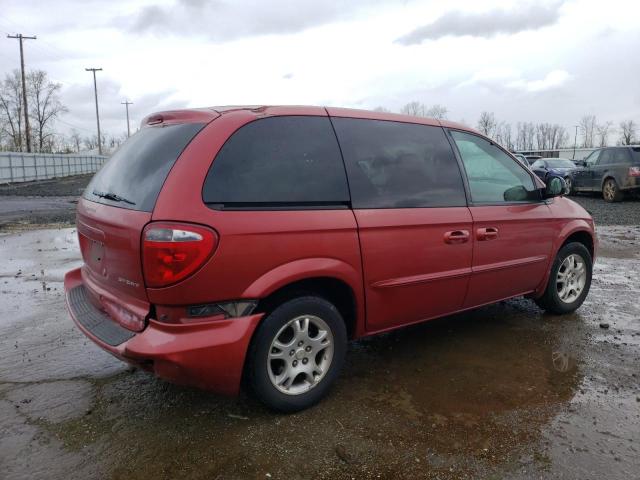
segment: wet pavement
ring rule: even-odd
[[[65,309],[61,282],[64,272],[79,264],[79,253],[73,228],[36,230],[0,235],[0,290],[0,477],[4,479],[73,478],[153,479],[280,478],[594,478],[623,479],[638,478],[640,468],[640,227],[599,227],[602,247],[589,297],[575,315],[545,316],[530,300],[518,299],[352,343],[343,373],[329,397],[311,410],[292,415],[272,414],[251,398],[229,399],[165,383],[141,371],[131,369],[92,344],[73,325]]]

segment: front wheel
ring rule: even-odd
[[[251,388],[258,398],[270,408],[283,412],[294,412],[310,407],[319,401],[327,392],[339,374],[344,360],[347,344],[347,336],[345,324],[341,315],[334,305],[322,298],[314,296],[301,296],[288,301],[279,306],[264,319],[256,331],[249,353],[247,374]]]
[[[557,255],[551,270],[547,286],[542,297],[536,300],[537,305],[550,313],[559,314],[571,313],[581,306],[589,291],[592,275],[592,259],[590,253],[582,243],[572,242],[561,248]]]
[[[570,176],[566,176],[568,177],[565,177],[566,190],[568,193],[568,195],[573,195],[575,194],[575,190],[574,190],[572,178]]]

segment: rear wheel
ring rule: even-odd
[[[547,287],[542,297],[536,300],[537,305],[550,313],[559,314],[571,313],[581,306],[588,293],[590,287],[592,274],[592,259],[590,253],[582,243],[572,242],[561,248],[557,255],[551,270]]]
[[[623,198],[623,194],[620,190],[616,182],[613,178],[609,178],[604,182],[602,191],[603,199],[607,202],[620,202]]]
[[[347,342],[347,334],[344,322],[336,307],[325,299],[314,296],[302,296],[288,301],[279,306],[263,320],[255,334],[249,354],[248,373],[250,386],[258,398],[270,408],[283,412],[293,412],[307,408],[318,402],[327,392],[339,374],[345,357]]]

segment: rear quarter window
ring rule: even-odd
[[[244,125],[230,137],[218,153],[207,175],[203,188],[203,201],[213,208],[235,209],[270,208],[318,208],[347,207],[350,200],[345,171],[337,141],[328,117],[298,116],[282,116],[260,119]]]
[[[186,146],[203,127],[201,123],[182,124],[145,127],[133,135],[114,153],[92,179],[82,195],[88,200],[128,209],[151,212],[154,207],[160,191],[169,172]]]

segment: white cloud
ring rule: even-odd
[[[497,118],[509,121],[550,121],[571,125],[587,111],[615,122],[630,117],[640,122],[640,97],[637,86],[640,75],[640,63],[632,61],[633,52],[640,51],[640,5],[622,0],[569,0],[542,4],[547,10],[531,21],[522,18],[516,28],[490,12],[530,12],[532,3],[513,0],[459,0],[455,2],[424,0],[343,2],[338,0],[291,2],[283,0],[220,0],[208,2],[193,0],[181,10],[175,0],[88,0],[80,9],[75,1],[4,0],[0,29],[7,33],[37,34],[39,39],[25,43],[27,67],[46,69],[52,78],[63,84],[64,99],[70,111],[65,121],[91,131],[94,127],[92,82],[84,67],[102,67],[98,80],[103,129],[117,134],[125,129],[123,99],[134,101],[131,111],[134,124],[150,112],[181,105],[195,107],[219,104],[322,104],[369,108],[382,105],[395,111],[411,100],[447,106],[453,119],[466,118],[472,125],[482,110],[494,111]],[[406,46],[395,41],[403,35],[466,11],[465,18],[485,18],[483,25],[460,27],[434,40]],[[17,43],[6,39],[0,43],[0,76],[18,66]],[[159,18],[133,32],[131,26],[148,17],[149,6],[157,6]]]
[[[543,78],[531,79],[524,78],[521,72],[513,68],[505,66],[485,69],[475,73],[470,79],[461,82],[458,86],[459,88],[464,87],[470,88],[479,87],[500,91],[510,89],[533,93],[561,87],[572,77],[566,70],[554,70],[547,73]]]
[[[508,87],[512,88],[521,89],[530,92],[538,92],[559,87],[565,84],[571,77],[567,71],[563,70],[555,70],[548,73],[543,79],[535,80],[528,80],[518,79],[507,84]]]

